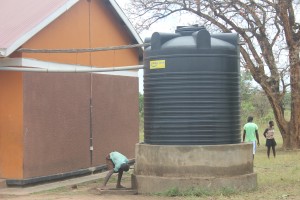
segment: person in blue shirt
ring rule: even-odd
[[[118,173],[118,176],[116,188],[125,188],[121,185],[121,181],[124,170],[126,173],[129,169],[129,163],[128,165],[129,160],[122,154],[116,151],[112,151],[106,158],[106,161],[108,168],[109,171],[104,180],[104,182],[101,188],[100,188],[101,190],[105,188],[108,181],[113,173]]]

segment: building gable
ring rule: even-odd
[[[66,49],[89,48],[115,46],[136,43],[124,27],[120,18],[113,14],[111,5],[105,1],[93,0],[91,1],[81,1],[75,5],[68,11],[55,20],[22,46],[23,48],[40,49]],[[132,50],[110,51],[105,51],[89,53],[46,53],[22,53],[22,57],[55,62],[93,66],[110,66],[131,65],[138,64],[138,49],[130,49]]]
[[[0,16],[5,23],[2,23],[1,30],[2,33],[0,37],[0,57],[7,57],[17,49],[29,40],[45,29],[49,29],[49,25],[54,21],[60,20],[60,18],[70,12],[74,12],[72,7],[80,3],[82,8],[83,4],[87,4],[91,5],[91,14],[94,15],[95,8],[96,9],[101,12],[98,6],[105,8],[102,12],[106,14],[110,18],[121,23],[121,31],[123,35],[128,35],[134,43],[142,43],[140,38],[127,18],[118,5],[114,0],[84,0],[80,1],[76,0],[46,0],[44,1],[34,0],[14,2],[18,0],[12,0],[12,1],[0,3],[3,10],[8,12],[0,12]],[[77,28],[75,32],[82,28],[81,23],[86,23],[86,15],[82,14],[87,11],[83,7],[83,11],[77,11],[77,13],[84,18],[80,20],[70,21],[63,25],[69,27],[70,25],[75,26],[74,22],[77,23]],[[62,40],[64,35],[70,36],[75,35],[65,32],[63,28],[61,31]],[[90,23],[97,21],[89,17]],[[139,49],[139,53],[141,56],[141,49]],[[117,23],[113,23],[115,27]],[[12,18],[11,13],[14,13]],[[103,24],[99,23],[100,27]],[[127,33],[123,34],[124,30]],[[79,34],[80,38],[83,35]],[[86,29],[80,30],[85,31]]]

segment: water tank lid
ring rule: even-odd
[[[195,42],[194,38],[190,36],[184,36],[182,37],[178,37],[168,41],[164,43],[161,47],[161,49],[167,50],[168,49],[197,49],[197,45]],[[219,39],[213,38],[211,38],[211,49],[216,49],[231,50],[235,51],[236,49],[237,48],[233,45],[225,41]]]
[[[203,26],[194,25],[190,26],[177,26],[177,30],[176,28],[175,33],[178,33],[182,35],[192,35],[192,33],[205,29],[207,29]]]

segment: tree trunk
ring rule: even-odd
[[[274,113],[275,120],[276,120],[279,131],[277,132],[280,132],[283,140],[283,144],[282,146],[284,150],[300,149],[300,111],[299,113],[300,107],[300,99],[299,86],[299,82],[293,86],[291,86],[292,90],[292,95],[295,95],[292,97],[291,114],[291,118],[289,122],[285,120],[284,114],[284,110],[280,101],[281,101],[279,97],[277,97],[271,89],[270,90],[271,86],[264,82],[261,82],[261,85],[266,93]],[[295,76],[293,76],[293,81],[296,81],[294,80]],[[294,69],[297,70],[299,69]]]
[[[278,98],[276,98],[271,94],[268,91],[270,90],[266,89],[265,89],[268,98],[274,113],[275,120],[276,120],[279,131],[277,132],[281,134],[283,141],[283,148],[286,149],[291,145],[289,143],[290,139],[290,123],[286,121],[285,117],[284,116],[284,110],[280,103]],[[264,86],[264,84],[261,85]]]
[[[287,134],[282,134],[283,140],[283,148],[286,149],[300,149],[300,111],[299,113],[300,107],[300,103],[299,99],[294,99],[292,103],[291,115],[291,119],[288,125],[287,132]]]
[[[283,147],[286,149],[300,149],[300,67],[299,54],[296,50],[290,49],[289,59],[290,61],[290,76],[292,101],[291,104],[291,117],[289,125],[289,129],[287,137],[285,138],[284,139]]]
[[[281,112],[281,108],[279,108],[277,102],[274,105],[274,101],[270,101],[274,112],[275,119],[277,123],[278,128],[283,140],[283,146],[282,144],[283,149],[287,150],[300,149],[300,125],[299,127],[300,121],[299,122],[300,116],[300,111],[299,113],[300,108],[299,101],[294,103],[294,108],[292,108],[291,117],[290,123],[286,121],[283,115],[277,114]],[[295,110],[294,112],[292,111]]]

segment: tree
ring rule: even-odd
[[[255,92],[251,99],[251,101],[254,108],[255,106],[255,114],[258,118],[259,119],[267,121],[273,120],[269,118],[270,109],[270,105],[266,96],[265,93],[261,92],[262,91],[258,91],[256,92]]]
[[[241,95],[241,101],[245,101],[250,99],[253,94],[255,90],[258,90],[255,88],[253,88],[252,83],[253,79],[249,71],[241,71],[240,81]]]
[[[299,57],[300,41],[300,24],[296,22],[295,17],[299,8],[299,0],[295,1],[291,0],[131,0],[130,6],[126,9],[131,19],[136,22],[137,30],[148,28],[154,23],[175,13],[188,13],[194,15],[195,19],[199,19],[210,31],[235,32],[240,35],[241,44],[240,48],[242,66],[251,72],[253,78],[261,87],[264,91],[273,110],[276,121],[283,139],[283,149],[300,149],[300,61]],[[287,91],[291,93],[291,106],[290,119],[286,120],[284,116],[284,103]]]
[[[246,71],[242,70],[241,72],[240,81],[241,95],[240,93],[241,107],[241,115],[242,121],[241,119],[242,124],[240,125],[244,125],[246,121],[247,117],[253,115],[255,108],[252,103],[251,100],[253,99],[250,97],[254,96],[256,90],[257,89],[252,87],[253,84],[252,83],[253,79],[249,71]]]
[[[242,124],[240,125],[244,125],[248,116],[253,116],[259,124],[267,124],[267,122],[274,119],[274,116],[272,112],[272,109],[264,92],[257,86],[253,84],[253,79],[250,72],[242,70],[241,73],[240,85],[241,91],[241,112]],[[287,94],[284,103],[287,108],[289,104],[289,100]]]

